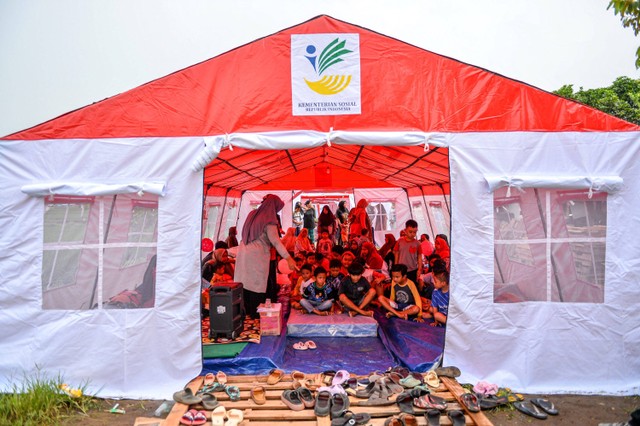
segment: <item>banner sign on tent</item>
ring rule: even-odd
[[[332,33],[334,34],[291,34],[291,41],[292,115],[297,116],[320,115],[344,115],[361,113],[360,64],[359,34]]]

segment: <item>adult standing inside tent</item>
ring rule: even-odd
[[[315,244],[316,240],[315,239],[315,231],[317,219],[316,218],[316,212],[311,200],[307,200],[304,205],[303,210],[304,210],[303,221],[303,227],[308,230],[308,236],[312,244]]]
[[[295,236],[297,237],[300,233],[301,230],[303,226],[303,221],[304,213],[301,202],[296,202],[292,216],[292,221],[295,228]]]
[[[338,225],[339,227],[336,233],[336,238],[338,245],[344,246],[348,240],[348,228],[349,224],[348,219],[349,215],[349,211],[346,206],[346,201],[344,200],[339,202],[338,207],[335,214],[338,221]]]
[[[280,240],[278,212],[284,207],[284,203],[278,196],[269,194],[264,199],[261,205],[247,216],[242,232],[242,240],[238,248],[235,276],[234,280],[243,284],[243,295],[246,314],[256,316],[258,305],[266,300],[267,286],[271,261],[271,247],[275,248],[280,255],[286,260],[291,270],[295,269],[295,262]]]
[[[371,223],[368,215],[366,209],[369,203],[365,198],[361,198],[358,202],[355,208],[350,212],[349,219],[350,225],[349,238],[351,239],[355,237],[359,238],[362,234],[362,229],[366,229],[371,230]]]
[[[331,211],[328,205],[324,205],[318,219],[318,240],[324,231],[328,232],[329,238],[333,240],[334,230],[335,232],[336,219],[335,215]]]
[[[228,232],[228,236],[226,240],[225,241],[229,249],[230,248],[237,247],[239,244],[237,238],[237,228],[234,226],[229,228]]]

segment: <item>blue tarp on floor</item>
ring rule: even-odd
[[[345,369],[355,374],[366,374],[378,370],[384,370],[395,365],[402,365],[413,371],[426,371],[441,358],[444,342],[444,327],[431,327],[428,322],[423,323],[401,320],[397,318],[387,319],[381,311],[375,311],[375,319],[379,322],[378,337],[306,337],[302,338],[286,337],[286,323],[280,336],[262,336],[260,344],[249,344],[237,357],[228,358],[204,359],[203,364],[203,374],[223,370],[228,374],[266,374],[273,368],[278,367],[288,372],[298,370],[307,373],[314,373],[329,369],[335,370]],[[313,340],[318,348],[314,350],[299,351],[292,348],[295,342]]]

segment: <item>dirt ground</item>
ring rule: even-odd
[[[558,416],[549,418],[541,424],[556,425],[596,426],[601,423],[607,423],[622,422],[628,420],[630,412],[640,408],[640,396],[621,397],[585,395],[551,395],[547,397],[555,403],[560,412]],[[88,416],[80,415],[69,418],[61,425],[68,426],[75,425],[98,426],[133,426],[137,417],[154,417],[154,412],[163,401],[151,400],[110,400],[100,400],[100,407],[89,412]],[[527,425],[536,424],[538,420],[524,415],[517,411],[507,408],[485,411],[486,416],[497,426],[508,425]],[[125,410],[125,414],[112,414],[107,411],[117,403]],[[540,395],[524,395],[527,399]]]

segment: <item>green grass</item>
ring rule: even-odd
[[[68,395],[61,390],[60,386],[65,383],[61,377],[51,378],[46,378],[37,373],[34,377],[24,377],[20,384],[13,383],[8,390],[1,390],[0,397],[0,426],[8,426],[55,425],[60,423],[61,419],[80,412],[85,413],[97,404],[96,400],[92,397],[84,395],[87,384],[70,387],[82,389],[82,396],[75,398]]]

